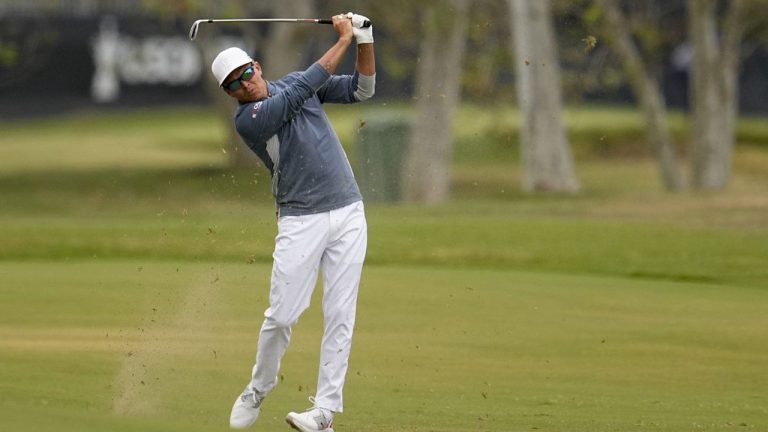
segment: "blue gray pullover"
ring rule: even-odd
[[[252,151],[256,153],[272,174],[272,192],[275,197],[279,216],[292,216],[318,213],[340,208],[362,199],[360,192],[347,157],[335,132],[322,107],[322,103],[357,103],[354,93],[357,87],[358,75],[331,76],[320,64],[316,63],[303,72],[293,72],[279,80],[268,82],[269,97],[260,101],[240,104],[235,114],[235,125],[238,132]]]

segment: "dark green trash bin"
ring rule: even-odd
[[[366,115],[365,123],[361,125],[358,135],[357,162],[356,174],[362,195],[367,202],[398,202],[401,198],[401,177],[410,126],[410,122],[401,115],[389,113],[373,114]]]

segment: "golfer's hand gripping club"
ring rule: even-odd
[[[339,14],[332,18],[334,30],[338,33],[339,38],[351,42],[354,36],[351,20],[347,18],[346,14]]]
[[[346,16],[352,20],[353,33],[358,44],[374,43],[373,34],[373,30],[371,22],[367,17],[351,12],[348,12]]]

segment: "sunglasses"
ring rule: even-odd
[[[250,81],[254,74],[254,69],[252,65],[244,70],[239,78],[222,85],[222,87],[231,92],[234,92],[242,86],[242,81]]]

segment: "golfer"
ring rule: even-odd
[[[300,431],[333,431],[333,415],[343,411],[342,392],[347,371],[356,311],[358,288],[367,245],[367,228],[361,196],[346,155],[323,109],[322,103],[356,103],[370,98],[375,92],[375,64],[372,27],[362,28],[365,17],[350,13],[332,17],[333,25],[339,39],[320,59],[303,72],[293,72],[276,81],[266,81],[262,76],[262,67],[239,48],[229,48],[219,53],[212,64],[213,74],[225,92],[240,102],[235,114],[236,129],[250,149],[258,155],[272,174],[272,191],[276,199],[278,230],[273,258],[269,304],[259,335],[256,359],[249,382],[234,404],[230,418],[230,427],[239,429],[251,426],[256,421],[265,398],[276,385],[281,360],[290,342],[292,327],[307,308],[320,270],[324,278],[323,308],[324,324],[316,396],[309,399],[314,405],[303,413],[288,413],[286,421]],[[352,75],[333,75],[354,38],[357,43],[356,72]]]

